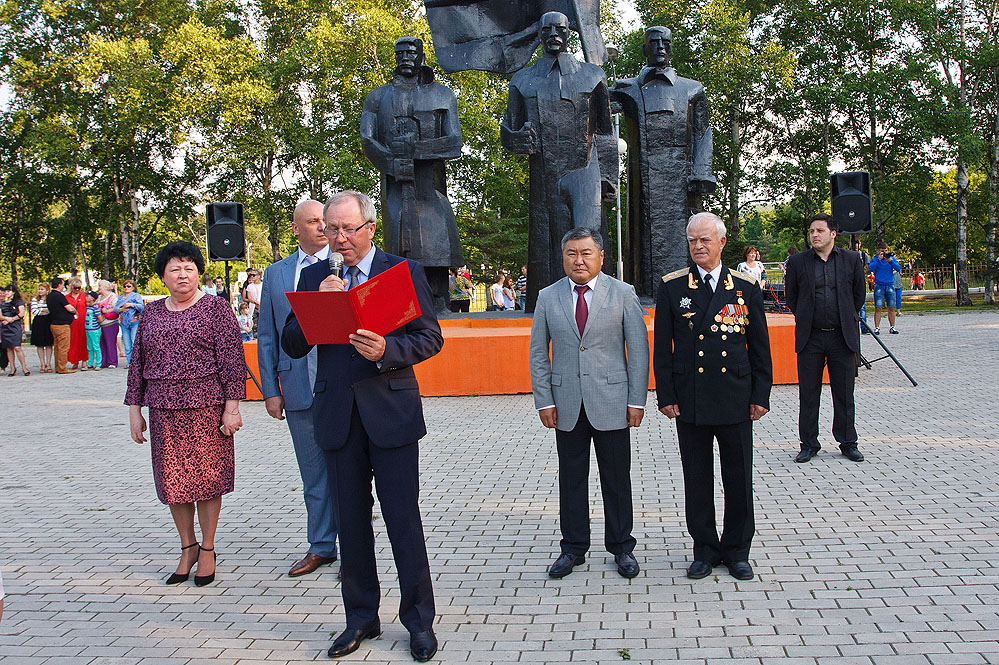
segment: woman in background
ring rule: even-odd
[[[79,277],[71,277],[66,284],[70,291],[64,295],[68,302],[76,311],[74,320],[70,327],[70,344],[68,354],[68,361],[71,365],[71,369],[78,369],[81,362],[86,364],[88,357],[85,326],[86,298],[86,292],[82,290],[83,282]]]
[[[126,367],[131,364],[131,358],[134,341],[140,318],[144,308],[144,302],[142,296],[137,293],[135,281],[127,278],[123,284],[124,293],[116,299],[116,310],[119,314],[120,327],[124,351],[126,358]]]
[[[756,247],[751,245],[745,247],[743,252],[744,262],[739,263],[737,267],[737,271],[750,276],[757,280],[762,290],[765,286],[766,280],[766,275],[764,265],[759,261],[760,254]]]
[[[118,363],[118,350],[117,341],[119,330],[117,303],[117,296],[114,292],[110,281],[102,279],[98,281],[98,297],[96,302],[102,318],[100,322],[101,329],[100,348],[102,357],[101,368],[116,368]]]
[[[0,300],[0,347],[7,356],[9,369],[8,377],[16,376],[16,359],[20,360],[22,371],[25,376],[30,376],[30,372],[27,368],[22,348],[23,331],[24,325],[23,321],[26,313],[25,305],[16,286],[12,284],[1,289],[2,293]]]
[[[503,285],[502,293],[504,308],[506,310],[514,310],[516,306],[515,299],[514,283],[511,277],[506,276]]]
[[[166,581],[167,585],[185,582],[196,565],[195,585],[202,586],[215,581],[215,537],[223,496],[234,489],[234,434],[242,425],[238,402],[245,397],[245,364],[240,334],[233,311],[224,300],[208,296],[199,289],[199,276],[204,270],[204,259],[199,248],[189,242],[173,241],[160,250],[155,259],[155,269],[170,293],[169,297],[148,304],[142,316],[133,348],[125,402],[129,407],[130,436],[137,443],[144,443],[147,426],[141,407],[148,406],[153,474],[158,498],[169,507],[180,538],[181,554],[175,572]],[[202,532],[200,544],[195,529],[195,512]]]
[[[51,329],[51,315],[47,306],[47,297],[50,291],[50,286],[44,282],[39,282],[36,288],[36,296],[32,298],[30,305],[31,313],[31,343],[36,349],[40,364],[40,373],[53,373],[52,362],[54,340]]]

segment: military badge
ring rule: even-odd
[[[691,298],[687,297],[684,297],[680,299],[679,307],[683,309],[690,309],[691,303]]]

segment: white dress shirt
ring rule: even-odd
[[[709,272],[705,270],[698,265],[697,268],[702,282],[704,281],[705,275],[710,274],[711,276],[711,280],[708,284],[712,291],[716,289],[720,275],[722,265],[720,262],[714,269]]]

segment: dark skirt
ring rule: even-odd
[[[41,315],[33,317],[31,325],[30,336],[32,345],[38,347],[48,347],[53,346],[54,342],[53,336],[51,330],[51,314]]]
[[[223,404],[190,409],[173,409],[149,408],[149,426],[153,473],[158,499],[165,504],[180,504],[213,499],[234,490],[234,441],[232,436],[223,436],[219,429],[224,408]]]
[[[0,347],[6,349],[19,347],[22,345],[23,331],[23,321],[20,320],[0,326]]]

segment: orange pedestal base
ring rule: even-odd
[[[422,396],[455,396],[530,393],[531,389],[528,360],[531,318],[473,318],[445,319],[441,321],[445,345],[440,353],[415,367]],[[774,384],[797,384],[796,357],[794,350],[794,318],[787,314],[767,314],[773,368]],[[244,343],[247,364],[257,376],[256,341]],[[263,399],[252,380],[247,379],[247,399]],[[653,349],[654,324],[651,316],[647,316],[649,343]],[[650,369],[650,390],[655,388],[654,376]]]

